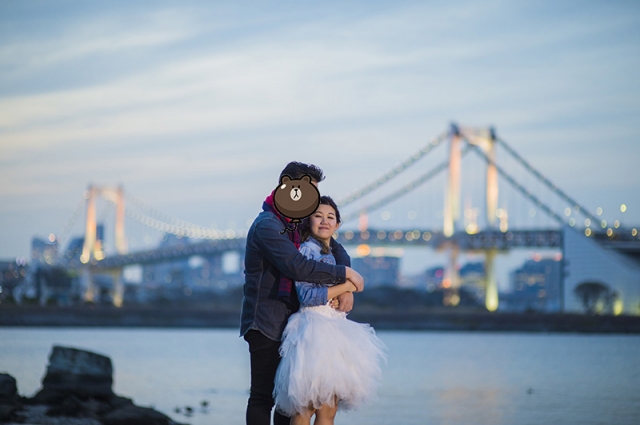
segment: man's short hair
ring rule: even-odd
[[[324,179],[324,175],[322,169],[312,164],[308,164],[295,161],[292,161],[285,166],[280,175],[280,179],[285,175],[287,175],[293,179],[299,179],[306,174],[310,176],[312,180],[319,183]]]

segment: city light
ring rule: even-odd
[[[597,215],[599,216],[603,214],[603,209],[601,207],[597,207],[596,212]]]
[[[588,218],[586,218],[584,222],[585,227],[589,227],[591,224],[591,220]]]
[[[627,208],[626,204],[621,204],[620,209],[621,212],[626,212]]]
[[[614,227],[617,229],[620,225],[620,224],[619,220],[615,220],[614,223]]]
[[[611,237],[613,234],[613,229],[609,228],[608,228],[606,232],[607,236]]]
[[[587,237],[591,236],[592,232],[590,228],[586,228],[584,232]]]
[[[567,207],[566,209],[565,207],[564,213],[566,216],[570,216],[571,214],[571,208]]]
[[[356,249],[357,255],[361,257],[365,257],[369,255],[371,253],[371,249],[369,245],[365,244],[360,244]]]
[[[631,232],[632,236],[635,236],[633,237],[637,236],[638,232],[636,228],[633,228]]]
[[[616,316],[622,314],[623,310],[623,303],[621,299],[620,298],[616,298],[613,303],[613,314]]]

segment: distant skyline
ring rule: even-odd
[[[640,79],[640,4],[624,1],[574,1],[562,2],[456,1],[444,3],[355,1],[314,3],[286,2],[151,2],[9,1],[0,3],[0,258],[28,257],[31,238],[61,232],[89,184],[118,185],[164,213],[204,226],[245,228],[259,210],[263,199],[275,187],[280,170],[290,159],[316,163],[328,174],[320,192],[339,198],[379,177],[448,128],[451,122],[478,127],[495,126],[499,135],[552,181],[591,210],[601,207],[607,220],[640,227]],[[420,214],[443,202],[440,196],[410,205]],[[378,210],[368,218],[372,226],[385,224]],[[398,226],[408,220],[403,217],[385,223]],[[416,176],[430,166],[416,165]]]

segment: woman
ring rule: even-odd
[[[338,409],[352,409],[373,396],[381,378],[380,361],[385,359],[385,346],[368,324],[361,324],[347,319],[345,313],[334,309],[331,304],[332,299],[345,292],[354,292],[358,289],[348,279],[345,283],[329,286],[304,282],[295,282],[301,309],[291,316],[284,331],[280,352],[282,359],[276,374],[274,397],[277,410],[292,417],[291,424],[297,425],[310,424],[311,417],[315,415],[315,425],[332,425]],[[299,251],[312,260],[336,264],[329,247],[330,240],[340,224],[340,214],[335,203],[330,197],[322,196],[316,212],[310,216],[302,231],[303,242]]]

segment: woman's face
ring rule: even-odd
[[[335,210],[330,205],[320,204],[315,212],[310,217],[310,232],[318,239],[328,243],[333,234],[337,229],[339,225],[337,221]]]

